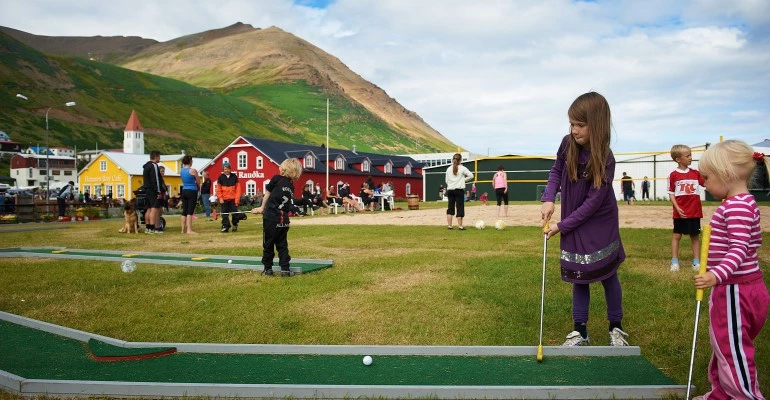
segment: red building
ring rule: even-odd
[[[215,191],[216,181],[222,172],[222,163],[228,161],[231,165],[232,171],[237,175],[242,194],[254,195],[257,191],[263,192],[271,177],[279,173],[279,164],[288,158],[297,158],[303,167],[303,174],[295,185],[295,195],[299,196],[304,184],[320,185],[325,194],[326,173],[328,164],[329,184],[338,186],[345,182],[349,183],[353,193],[357,194],[362,184],[371,176],[376,185],[391,181],[396,198],[404,198],[409,194],[415,194],[422,197],[422,171],[423,165],[410,157],[359,152],[354,150],[328,149],[328,160],[326,147],[274,141],[242,136],[236,139],[202,169],[208,172],[214,186],[211,191]]]

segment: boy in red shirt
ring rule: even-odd
[[[700,188],[704,183],[704,179],[698,171],[689,167],[692,161],[692,151],[688,146],[679,144],[671,148],[671,157],[679,166],[669,175],[668,194],[673,206],[673,220],[674,224],[672,242],[672,259],[669,271],[675,272],[679,270],[679,263],[678,259],[679,245],[682,235],[689,235],[691,239],[692,252],[693,256],[692,269],[698,271],[700,267],[699,248],[700,220],[703,216],[700,198]]]

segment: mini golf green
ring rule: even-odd
[[[262,270],[261,257],[257,256],[253,257],[201,254],[156,253],[146,252],[120,251],[90,250],[59,248],[31,247],[9,248],[0,249],[0,257],[66,258],[73,259],[88,259],[102,261],[120,262],[129,259],[139,263],[162,264],[170,265],[240,269]],[[329,260],[301,259],[292,259],[291,268],[295,273],[301,274],[328,268],[333,265],[333,261]]]
[[[100,362],[90,357],[88,343],[0,320],[0,369],[28,379],[95,381],[257,384],[362,385],[499,386],[617,386],[640,385],[674,385],[673,381],[663,374],[642,356],[618,357],[549,357],[542,363],[537,363],[534,357],[511,356],[375,356],[372,366],[364,366],[360,355],[176,353],[152,358],[121,361]],[[131,354],[144,353],[139,349],[132,349]]]

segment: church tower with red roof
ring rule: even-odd
[[[143,137],[144,133],[138,117],[134,109],[132,111],[124,132],[124,137],[123,152],[127,154],[145,154],[144,147],[144,139]]]

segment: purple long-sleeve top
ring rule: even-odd
[[[595,189],[592,177],[586,176],[586,170],[590,155],[589,149],[581,148],[578,158],[578,181],[572,181],[567,177],[566,158],[566,150],[571,137],[567,134],[559,147],[556,160],[550,172],[547,186],[541,201],[554,202],[557,192],[561,191],[561,221],[557,224],[561,235],[561,267],[563,280],[576,283],[590,283],[603,280],[615,273],[619,266],[626,257],[619,234],[618,209],[612,185],[615,169],[615,156],[610,152],[606,163],[605,174],[600,187]]]

